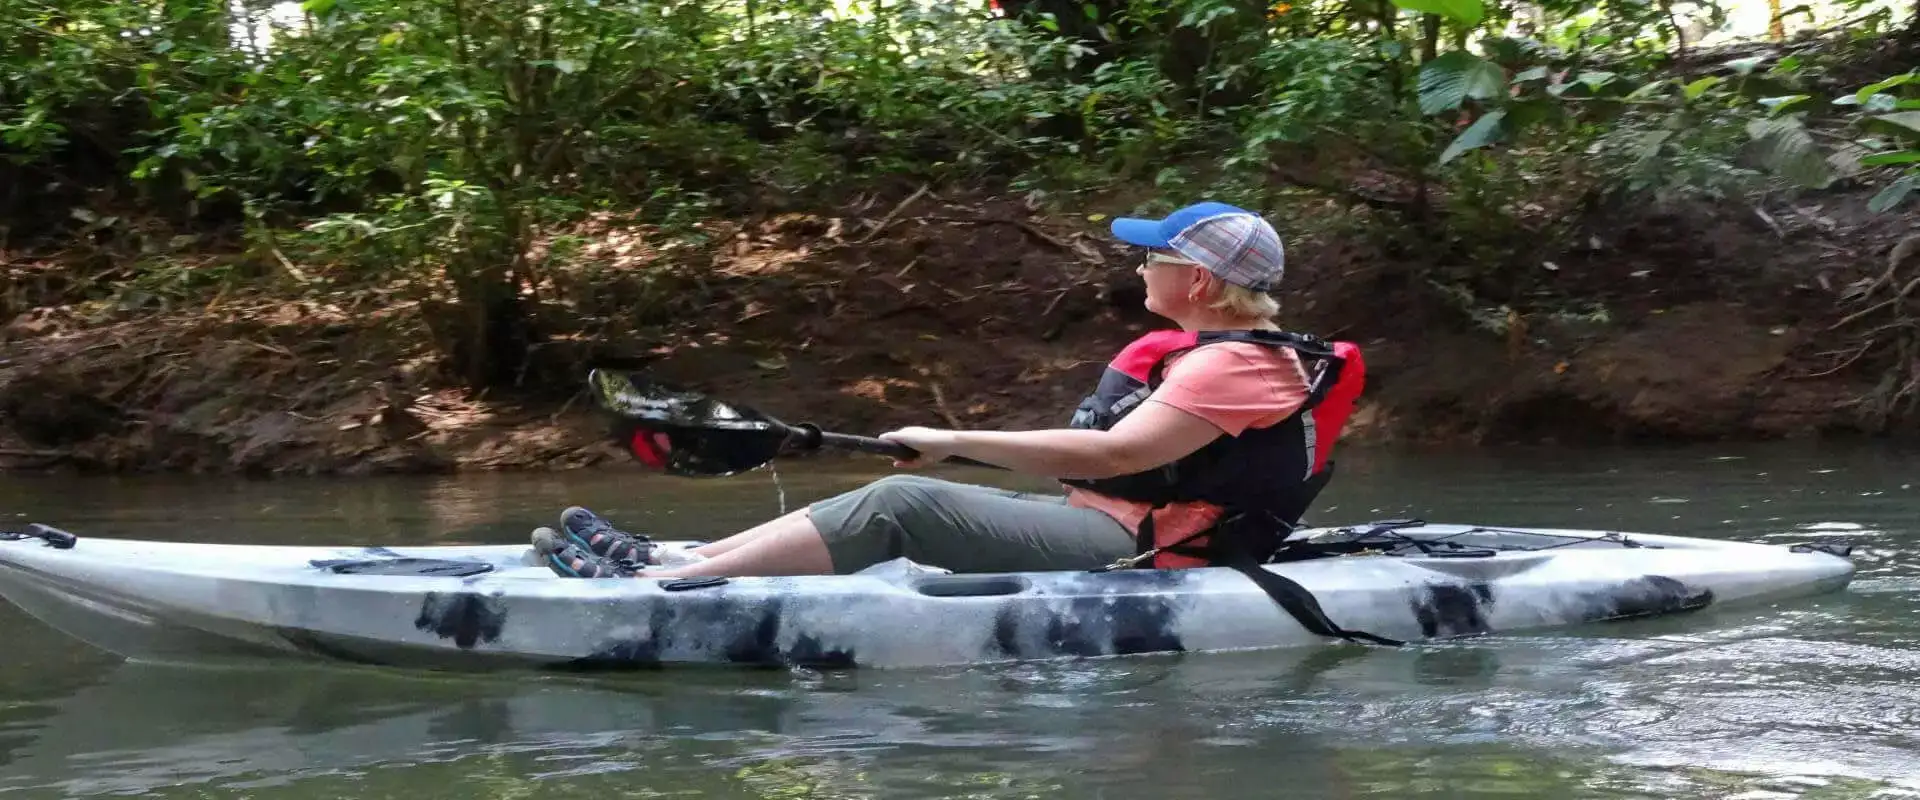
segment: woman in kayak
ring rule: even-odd
[[[880,436],[916,450],[920,457],[896,466],[915,467],[955,455],[1064,481],[1066,495],[1032,494],[916,476],[891,476],[690,551],[657,550],[645,537],[626,533],[584,509],[567,509],[560,530],[536,529],[533,543],[556,573],[581,577],[758,576],[851,573],[898,556],[960,572],[1094,569],[1158,548],[1155,566],[1192,566],[1210,563],[1194,543],[1223,521],[1223,509],[1242,496],[1257,505],[1291,493],[1324,461],[1324,445],[1316,460],[1308,375],[1298,351],[1304,339],[1279,332],[1276,303],[1269,294],[1283,274],[1283,244],[1271,225],[1251,212],[1220,203],[1200,203],[1159,219],[1115,219],[1111,228],[1117,239],[1148,249],[1137,271],[1146,285],[1145,307],[1182,329],[1150,334],[1121,353],[1069,428],[1019,431],[971,431],[908,427]],[[1278,518],[1290,512],[1254,509]]]

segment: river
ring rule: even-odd
[[[1508,525],[1561,525],[1781,542],[1838,534],[1863,545],[1856,582],[1842,594],[1535,636],[1499,637],[1396,649],[1358,647],[910,671],[693,671],[605,677],[469,676],[288,664],[212,669],[124,663],[69,640],[0,603],[0,794],[22,797],[113,795],[210,798],[425,798],[666,797],[827,798],[1567,797],[1864,798],[1920,796],[1920,451],[1777,443],[1726,447],[1347,452],[1314,520],[1323,524],[1402,516]],[[622,473],[249,481],[178,477],[0,477],[0,515],[53,523],[85,535],[279,543],[518,542],[567,504],[585,504],[631,527],[679,537],[712,537],[882,473],[802,460],[770,472],[701,481]],[[957,469],[947,476],[1013,486],[1038,484]]]

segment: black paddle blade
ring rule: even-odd
[[[753,410],[726,404],[700,393],[673,387],[616,370],[596,369],[589,373],[589,386],[597,405],[613,416],[615,440],[638,461],[671,474],[690,477],[724,477],[760,467],[781,453],[791,433],[788,427]]]

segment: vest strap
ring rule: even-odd
[[[1267,570],[1242,552],[1227,559],[1223,565],[1236,570],[1251,580],[1278,605],[1310,632],[1317,635],[1359,643],[1363,642],[1395,647],[1402,646],[1405,642],[1362,631],[1344,629],[1330,619],[1310,591],[1297,582]]]
[[[1143,519],[1136,536],[1138,553],[1090,571],[1102,572],[1136,567],[1163,552],[1207,558],[1214,564],[1236,570],[1253,582],[1277,605],[1313,634],[1355,643],[1368,643],[1397,647],[1406,642],[1362,631],[1345,629],[1332,621],[1310,591],[1296,581],[1266,570],[1237,543],[1212,540],[1205,549],[1185,547],[1188,543],[1204,535],[1225,532],[1218,524],[1201,529],[1164,546],[1153,546],[1154,513],[1166,504],[1155,504]]]

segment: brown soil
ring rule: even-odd
[[[419,305],[390,290],[359,288],[293,301],[226,295],[188,309],[124,311],[48,289],[0,328],[0,467],[279,473],[409,472],[624,464],[578,388],[589,364],[635,364],[784,418],[864,434],[909,424],[978,428],[1058,425],[1113,351],[1151,326],[1124,250],[1107,242],[1099,218],[1039,214],[1020,201],[899,194],[823,214],[785,213],[708,227],[709,245],[684,245],[644,226],[608,217],[577,231],[592,244],[538,288],[539,326],[545,335],[518,388],[480,395],[452,388],[431,357]],[[1373,443],[1747,439],[1881,431],[1887,427],[1856,404],[1893,366],[1868,358],[1834,371],[1854,339],[1826,330],[1847,312],[1846,287],[1894,269],[1920,276],[1920,262],[1889,265],[1896,244],[1920,235],[1912,220],[1860,213],[1861,198],[1838,194],[1766,207],[1655,211],[1598,222],[1582,248],[1556,256],[1505,301],[1520,311],[1480,315],[1431,289],[1432,258],[1380,250],[1360,237],[1313,237],[1291,242],[1286,317],[1298,327],[1359,342],[1366,350],[1371,386],[1348,440]],[[1297,230],[1353,230],[1324,223],[1354,211],[1323,206],[1298,209]],[[1603,305],[1606,320],[1554,316],[1558,297]],[[58,270],[15,263],[6,268],[16,289]]]

